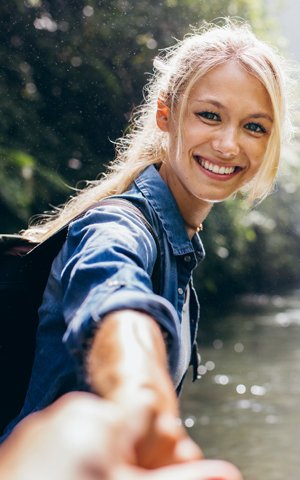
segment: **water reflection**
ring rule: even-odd
[[[246,298],[242,309],[229,317],[217,322],[206,337],[205,341],[200,339],[201,353],[201,365],[198,370],[198,383],[191,385],[187,382],[183,397],[183,420],[190,433],[202,447],[206,456],[224,458],[232,461],[239,466],[247,480],[282,480],[287,477],[291,480],[299,480],[300,475],[300,333],[300,291],[288,297],[268,297]]]

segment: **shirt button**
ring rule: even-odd
[[[178,291],[179,295],[182,295],[184,292],[182,288],[178,288]]]
[[[189,255],[185,255],[184,258],[185,263],[186,262],[190,262],[191,260],[191,256]]]

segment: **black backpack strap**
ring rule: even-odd
[[[47,281],[52,262],[62,247],[67,235],[70,221],[44,241],[38,244],[31,243],[26,239],[19,235],[0,235],[0,253],[2,256],[2,264],[6,256],[11,258],[13,256],[20,257],[16,262],[16,267],[18,270],[19,284],[27,284],[28,275],[32,269],[38,272],[38,278],[32,279],[30,283],[32,288],[37,289],[38,297],[41,297]],[[72,220],[79,218],[89,210],[103,204],[110,205],[119,205],[136,214],[146,227],[152,236],[155,242],[157,250],[157,256],[153,270],[152,279],[155,292],[159,294],[161,289],[161,251],[159,239],[154,229],[141,210],[128,200],[121,198],[108,197],[92,205]],[[13,289],[16,280],[16,276],[14,268],[9,269],[4,266],[5,278],[0,279],[0,288],[7,288],[6,285],[11,281]]]

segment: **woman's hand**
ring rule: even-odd
[[[131,431],[134,439],[133,443],[134,463],[146,469],[153,469],[169,465],[200,459],[203,457],[201,450],[192,440],[187,434],[178,416],[164,408],[160,400],[150,391],[145,391],[140,396],[138,401],[134,399],[129,406],[120,406],[129,420],[128,431]]]

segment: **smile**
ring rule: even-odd
[[[200,156],[196,155],[194,157],[196,161],[200,164],[202,168],[206,170],[215,174],[227,176],[225,175],[231,175],[235,172],[241,169],[237,166],[229,166],[231,167],[225,166],[220,166],[209,161],[201,158]]]

